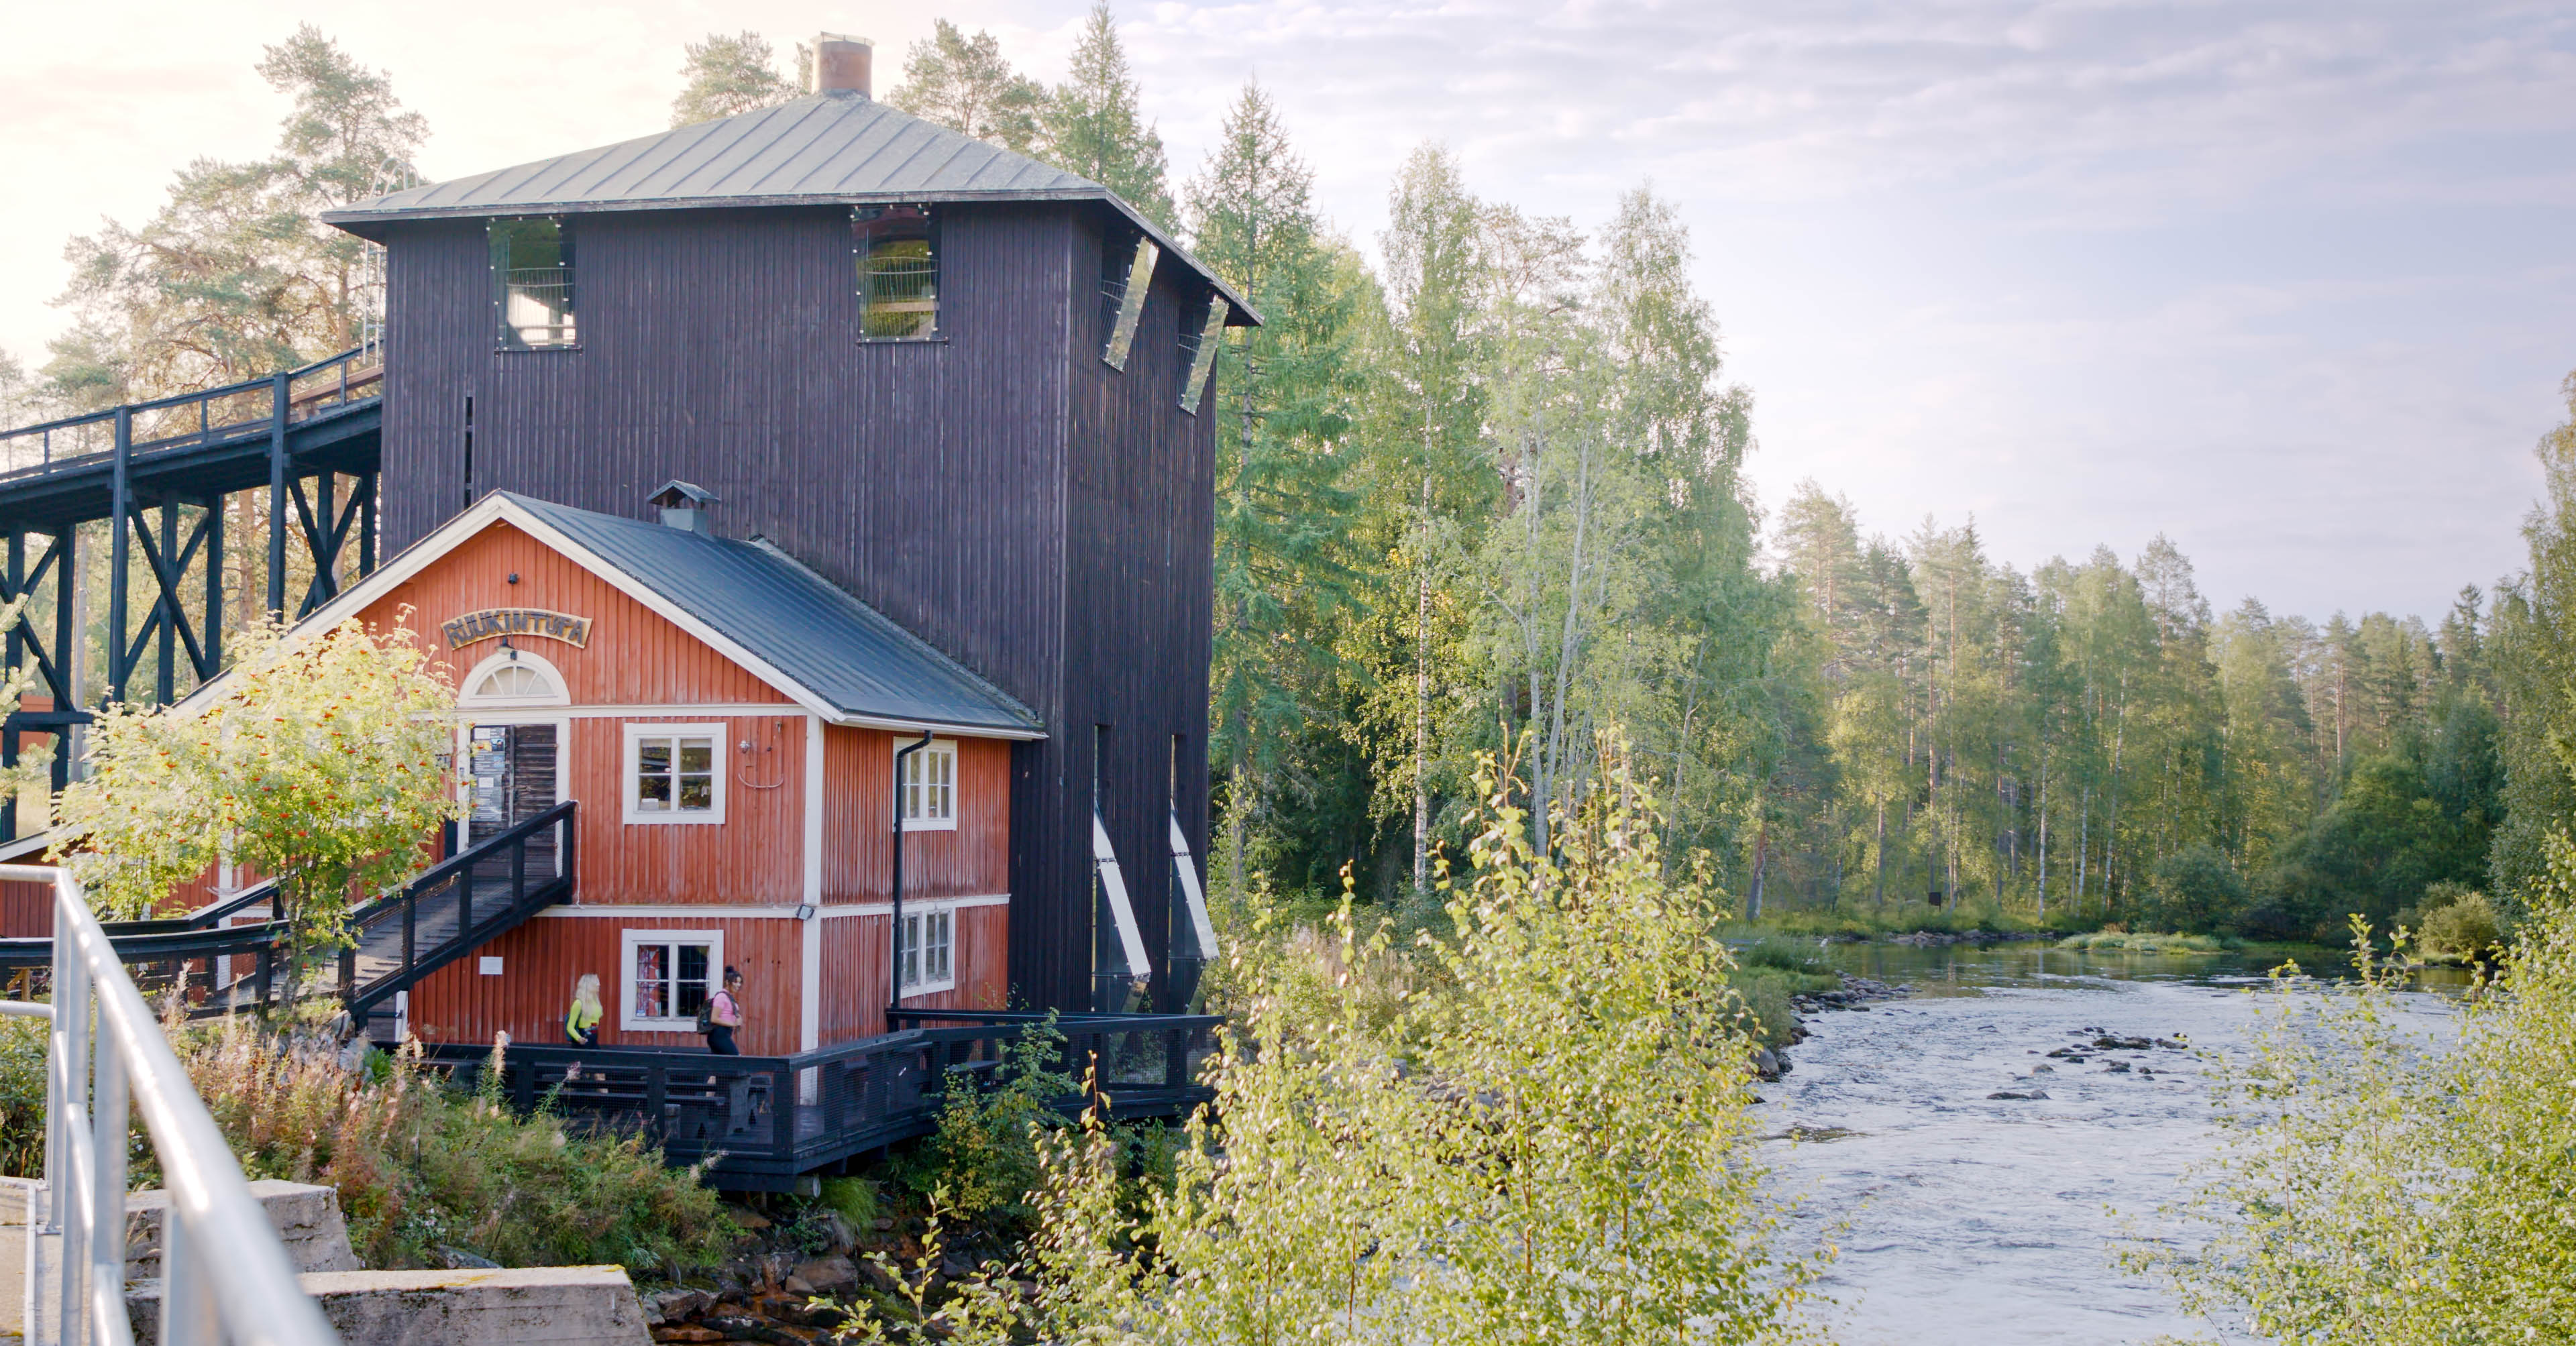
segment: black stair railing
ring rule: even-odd
[[[361,1030],[376,1007],[543,908],[568,898],[574,886],[576,805],[568,800],[432,867],[410,883],[357,909],[349,919],[357,947],[341,951],[335,990]],[[274,884],[265,882],[184,917],[111,923],[102,927],[142,988],[155,995],[185,986],[194,1018],[270,1006],[276,998],[283,921],[228,926],[225,922],[273,898]],[[52,961],[50,937],[0,938],[0,979],[14,998],[39,992],[34,981]]]
[[[354,945],[341,951],[339,975],[340,998],[361,1030],[374,1010],[423,978],[570,894],[575,884],[576,804],[567,800],[437,864],[399,890],[361,908],[349,919]]]

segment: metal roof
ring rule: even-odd
[[[385,223],[411,219],[785,205],[1052,200],[1105,202],[1223,293],[1246,322],[1260,320],[1239,294],[1106,187],[853,93],[812,94],[781,105],[479,175],[406,189],[323,213],[325,222],[370,237]]]
[[[508,492],[495,493],[735,643],[850,718],[922,723],[1025,737],[1044,734],[1041,720],[1014,699],[777,549],[575,508]]]

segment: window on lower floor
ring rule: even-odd
[[[719,823],[723,821],[725,772],[718,765],[727,727],[721,725],[626,725],[626,823]]]
[[[695,1032],[698,1012],[716,988],[715,975],[722,965],[722,933],[705,931],[629,930],[622,932],[622,955],[625,971],[621,1027],[631,1030]]]
[[[955,909],[939,905],[916,909],[908,904],[905,913],[901,958],[903,970],[902,995],[907,996],[950,990],[955,986],[954,953]]]

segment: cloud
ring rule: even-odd
[[[1257,3],[1120,0],[1122,27],[1179,180],[1194,171],[1242,81],[1257,76],[1274,94],[1334,220],[1364,246],[1375,238],[1393,170],[1415,144],[1446,141],[1482,193],[1545,213],[1603,221],[1620,192],[1651,179],[1694,226],[1700,285],[1726,324],[1731,370],[1758,394],[1756,483],[1774,501],[1807,474],[1854,496],[1876,528],[1975,514],[1998,554],[2024,564],[2170,533],[2192,554],[2214,602],[2258,592],[2278,611],[2437,610],[2461,581],[2486,581],[2516,562],[2514,525],[2536,485],[2527,447],[2561,411],[2554,385],[2576,356],[2576,275],[2564,259],[2576,189],[2576,10],[2518,0],[1801,0],[1801,4],[1297,0]],[[0,344],[28,354],[54,329],[60,240],[106,213],[139,218],[188,157],[261,153],[281,110],[248,66],[303,15],[280,0],[212,7],[115,1],[15,15],[0,54],[0,167],[26,189],[0,228]],[[710,31],[759,30],[781,48],[822,29],[874,35],[887,85],[934,12],[872,0],[634,0],[614,6],[559,5],[514,16],[513,41],[380,5],[336,11],[323,25],[431,118],[430,171],[458,175],[649,131],[664,123],[682,43]],[[958,0],[935,12],[995,34],[1023,67],[1060,77],[1086,0]]]

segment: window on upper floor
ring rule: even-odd
[[[626,786],[624,821],[628,823],[723,823],[726,773],[721,769],[719,751],[726,736],[726,725],[630,724],[625,726]]]
[[[951,741],[936,741],[901,758],[903,768],[899,782],[903,823],[906,830],[953,830],[956,826],[956,779],[957,745]]]
[[[939,319],[940,282],[937,228],[926,206],[861,207],[853,212],[854,251],[862,313],[862,339],[866,341],[930,340],[942,335]]]
[[[572,234],[558,218],[535,217],[491,220],[488,233],[500,346],[506,349],[569,348],[576,344],[577,332],[574,313],[574,254]]]
[[[1211,288],[1196,322],[1184,325],[1179,350],[1185,372],[1177,405],[1186,413],[1195,415],[1209,380],[1217,354],[1223,341],[1229,301]]]
[[[481,661],[462,681],[458,703],[461,708],[507,708],[568,705],[561,673],[548,661],[532,651],[509,649]]]
[[[1102,359],[1115,370],[1125,371],[1159,254],[1159,246],[1139,231],[1123,250],[1112,242],[1104,244],[1100,289],[1106,335]]]

